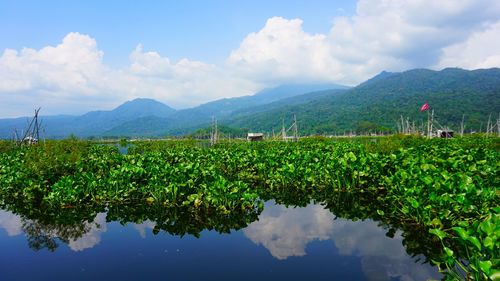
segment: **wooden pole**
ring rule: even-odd
[[[461,124],[461,133],[460,131],[461,137],[463,137],[464,131],[464,119],[465,115],[463,113]]]
[[[432,110],[432,112],[430,114],[430,119],[428,127],[429,131],[428,132],[428,137],[431,138],[432,138],[433,122],[434,110]]]
[[[217,143],[218,139],[218,132],[217,119],[215,119],[215,143]]]
[[[405,129],[403,117],[404,116],[400,115],[401,123],[401,130],[402,128],[401,133],[403,134],[405,133]]]
[[[295,141],[298,141],[298,130],[296,116],[294,113],[294,137]]]
[[[217,142],[217,137],[218,139],[217,132],[217,121],[215,117],[213,115],[212,118],[212,124],[211,133],[210,142],[212,146],[216,144]]]
[[[500,137],[500,114],[499,112],[499,117],[498,117],[496,125],[497,127],[498,137]]]
[[[430,112],[429,110],[427,111],[428,115],[427,130],[427,137],[429,138],[431,137],[430,130]]]
[[[39,129],[38,114],[41,108],[38,108],[35,112],[35,121],[33,134],[34,136],[32,137],[36,138],[37,143],[39,140]]]
[[[497,125],[498,137],[500,137],[500,114],[499,112],[499,116],[497,120]]]
[[[286,140],[286,132],[284,122],[284,117],[282,117],[282,138],[285,142]]]
[[[489,135],[491,131],[490,124],[491,126],[490,122],[491,124],[491,112],[488,118],[487,126],[486,130],[486,134]]]

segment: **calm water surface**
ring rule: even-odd
[[[339,219],[320,205],[311,204],[304,208],[283,206],[268,202],[257,220],[242,229],[226,234],[205,230],[201,232],[199,239],[189,234],[182,237],[169,234],[163,231],[154,234],[156,222],[130,223],[107,222],[107,213],[99,213],[92,222],[83,222],[74,229],[44,225],[32,220],[23,219],[9,211],[0,211],[0,280],[200,280],[423,280],[440,278],[436,268],[422,263],[423,257],[410,257],[403,246],[401,233],[397,230],[392,239],[385,234],[389,231],[379,226],[372,220],[354,221]]]

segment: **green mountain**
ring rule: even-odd
[[[237,110],[236,110],[227,118],[222,120],[233,120],[239,117],[244,117],[243,119],[256,114],[270,111],[275,109],[279,109],[288,108],[292,106],[300,105],[316,100],[334,95],[337,95],[346,91],[346,89],[330,89],[328,90],[318,91],[314,92],[310,92],[303,94],[283,99],[266,104],[258,106],[253,106]]]
[[[111,129],[121,124],[140,118],[151,117],[164,118],[172,115],[175,110],[160,102],[150,99],[138,98],[127,102],[110,111],[92,111],[80,116],[70,116],[66,115],[56,116],[44,116],[40,117],[42,126],[41,134],[49,138],[63,138],[73,134],[80,137],[98,136]],[[11,138],[15,128],[19,133],[26,128],[28,117],[20,117],[22,118],[4,119],[0,119],[0,138]]]
[[[500,108],[500,68],[469,71],[455,68],[450,68],[440,71],[435,71],[423,69],[412,70],[400,73],[390,73],[384,72],[349,90],[334,94],[327,95],[299,104],[292,105],[288,104],[265,111],[252,114],[235,116],[222,124],[232,127],[247,128],[253,131],[280,131],[283,117],[286,124],[291,124],[294,113],[297,117],[301,134],[340,134],[346,131],[368,132],[383,131],[396,131],[398,122],[402,116],[408,119],[418,127],[424,125],[427,119],[427,113],[422,113],[419,109],[427,101],[435,114],[436,126],[449,127],[457,130],[464,114],[465,118],[466,131],[480,131],[481,125],[484,131],[489,114],[493,114],[493,121],[497,118]]]
[[[333,84],[292,84],[288,85],[283,85],[273,88],[265,89],[253,95],[231,98],[222,99],[206,103],[196,107],[177,111],[173,114],[165,118],[149,117],[140,118],[128,121],[118,125],[104,132],[103,135],[108,136],[145,136],[180,135],[189,134],[198,129],[209,125],[213,117],[220,121],[241,113],[248,109],[264,106],[271,103],[295,98],[309,92],[330,89],[346,89],[349,87]],[[298,98],[299,101],[305,98]]]
[[[235,112],[246,108],[263,105],[287,98],[292,97],[310,92],[328,89],[345,89],[348,87],[334,84],[320,84],[302,85],[299,84],[295,85],[283,85],[273,88],[265,89],[253,95],[231,98],[226,98],[206,103],[196,107],[183,110],[180,110],[170,117],[177,126],[182,125],[181,127],[189,127],[209,122],[214,115],[217,119],[222,119],[229,116]]]
[[[76,118],[71,124],[72,128],[68,129],[74,134],[79,136],[100,135],[114,127],[133,120],[150,117],[165,118],[175,113],[175,110],[162,103],[152,99],[139,98],[127,102],[110,111],[93,111]]]

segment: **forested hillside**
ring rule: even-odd
[[[408,119],[418,127],[425,123],[427,119],[427,113],[420,112],[420,107],[427,101],[435,113],[436,125],[446,126],[457,130],[464,114],[466,131],[473,131],[485,130],[486,123],[490,114],[494,123],[500,112],[500,69],[491,69],[470,71],[450,68],[439,71],[435,71],[423,69],[412,70],[401,73],[390,73],[384,72],[352,89],[339,93],[322,96],[317,99],[300,104],[286,105],[266,111],[244,116],[235,116],[223,124],[233,127],[248,128],[255,131],[264,131],[279,130],[283,124],[281,118],[285,118],[285,124],[291,124],[294,113],[296,114],[302,134],[325,134],[342,133],[346,131],[366,132],[397,131],[397,123],[401,116]]]

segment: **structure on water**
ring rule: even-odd
[[[298,124],[296,119],[296,115],[294,114],[293,118],[293,122],[291,126],[287,129],[285,129],[284,120],[283,118],[282,121],[282,125],[281,136],[284,141],[290,140],[297,141],[298,141],[299,137],[298,132]],[[293,136],[287,136],[287,132],[291,131],[289,130],[293,130]]]
[[[437,130],[437,137],[440,138],[453,138],[454,136],[454,131],[449,129],[441,129]]]
[[[248,133],[247,136],[247,140],[252,142],[255,141],[263,141],[264,139],[264,134],[262,133]]]
[[[212,117],[212,121],[211,132],[210,142],[211,146],[216,145],[219,139],[219,135],[217,123],[217,119],[214,117]]]
[[[14,131],[15,141],[19,143],[20,144],[26,144],[30,145],[39,143],[40,133],[40,123],[38,119],[38,115],[41,108],[39,108],[35,110],[34,116],[29,123],[27,128],[21,139],[18,139],[17,132],[18,131]]]

